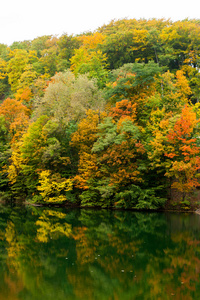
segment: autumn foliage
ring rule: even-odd
[[[95,31],[75,36],[64,34],[60,37],[54,36],[38,37],[31,41],[17,42],[10,46],[0,45],[0,181],[3,198],[21,198],[43,203],[75,203],[82,206],[116,207],[140,209],[156,209],[164,206],[171,196],[170,191],[175,190],[182,194],[181,202],[188,201],[195,195],[195,189],[199,186],[200,152],[199,128],[200,110],[200,92],[199,59],[200,28],[198,20],[187,20],[175,22],[168,20],[145,20],[126,19],[113,21]]]
[[[167,142],[169,145],[168,151],[164,155],[172,160],[173,158],[171,168],[166,172],[166,176],[173,177],[173,176],[177,179],[173,182],[172,187],[176,188],[182,192],[188,192],[195,187],[199,185],[197,173],[200,168],[200,147],[197,146],[197,139],[194,132],[198,122],[199,122],[196,118],[196,114],[192,110],[192,108],[185,106],[182,111],[181,115],[167,135]]]
[[[16,140],[19,136],[23,135],[22,134],[28,126],[29,118],[29,109],[19,101],[18,101],[14,99],[7,98],[0,106],[0,115],[3,115],[5,119],[5,125],[10,134],[11,139],[15,138]]]

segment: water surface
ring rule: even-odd
[[[157,299],[200,299],[200,216],[193,214],[145,213],[126,211],[94,210],[76,209],[70,210],[55,208],[16,207],[0,206],[0,300],[69,300],[88,299],[96,300]]]

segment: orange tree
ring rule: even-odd
[[[181,115],[167,135],[167,142],[169,146],[166,150],[165,156],[172,160],[170,169],[166,173],[166,177],[174,177],[175,181],[173,182],[172,187],[177,189],[183,193],[183,200],[187,192],[189,192],[199,184],[198,179],[198,172],[197,172],[200,168],[200,147],[197,146],[197,139],[195,136],[195,131],[198,121],[196,118],[196,114],[193,112],[191,107],[185,106],[182,111]]]
[[[26,129],[28,125],[29,119],[29,109],[19,101],[12,99],[8,98],[2,102],[0,106],[0,115],[4,115],[6,129],[8,130],[10,138],[13,141],[19,138]]]
[[[196,114],[191,106],[185,105],[182,110],[181,114],[174,116],[169,114],[165,116],[155,128],[153,132],[154,138],[149,142],[150,146],[148,154],[151,163],[151,167],[162,173],[162,169],[166,177],[171,179],[171,187],[176,189],[182,192],[183,200],[184,200],[188,192],[192,191],[198,184],[198,171],[200,168],[200,156],[199,158],[200,148],[197,142],[197,129],[199,121],[197,119]]]

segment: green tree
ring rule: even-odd
[[[144,112],[144,106],[148,103],[148,98],[156,93],[155,79],[159,76],[161,69],[157,64],[153,62],[149,62],[148,64],[137,63],[131,64],[126,64],[122,67],[118,69],[111,72],[110,77],[105,96],[108,102],[112,105],[121,100],[128,99],[132,104],[136,103],[137,114],[138,122],[142,122],[143,117],[142,116]]]
[[[65,127],[68,122],[73,120],[77,122],[78,121],[85,116],[87,109],[98,109],[102,110],[104,103],[102,95],[98,88],[94,79],[88,79],[87,75],[80,75],[76,78],[73,73],[69,71],[66,72],[59,73],[54,76],[46,89],[44,97],[35,103],[36,108],[34,113],[35,117],[45,114],[52,118],[58,119],[61,125]]]
[[[79,48],[81,44],[80,38],[79,40],[78,37],[76,37],[72,35],[63,34],[58,40],[57,42],[58,46],[58,53],[59,51],[58,58],[58,71],[61,72],[66,71],[70,66],[70,60],[73,55],[74,55],[75,50]]]
[[[11,150],[9,142],[9,133],[6,125],[5,118],[3,115],[0,115],[0,182],[1,198],[3,194],[4,193],[8,191],[8,179],[6,175],[5,168],[9,163],[9,161],[11,154]]]
[[[24,134],[19,142],[15,144],[15,148],[13,150],[11,158],[11,164],[7,167],[8,176],[9,180],[12,185],[12,190],[14,195],[20,195],[23,197],[32,195],[36,191],[36,187],[38,183],[38,173],[46,168],[42,160],[42,156],[44,151],[44,147],[46,146],[47,136],[43,129],[44,125],[48,122],[48,117],[43,116],[35,122],[30,125],[26,133]]]

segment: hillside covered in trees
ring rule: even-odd
[[[200,116],[200,20],[186,20],[174,22],[162,19],[141,20],[126,19],[113,21],[94,31],[75,36],[64,34],[60,37],[52,36],[40,36],[31,41],[15,42],[9,47],[0,43],[0,185],[1,199],[17,199],[26,200],[36,203],[57,203],[120,208],[153,209],[163,207],[170,196],[170,190],[176,190],[182,194],[181,203],[189,208],[191,194],[199,184],[200,148],[199,120]]]

